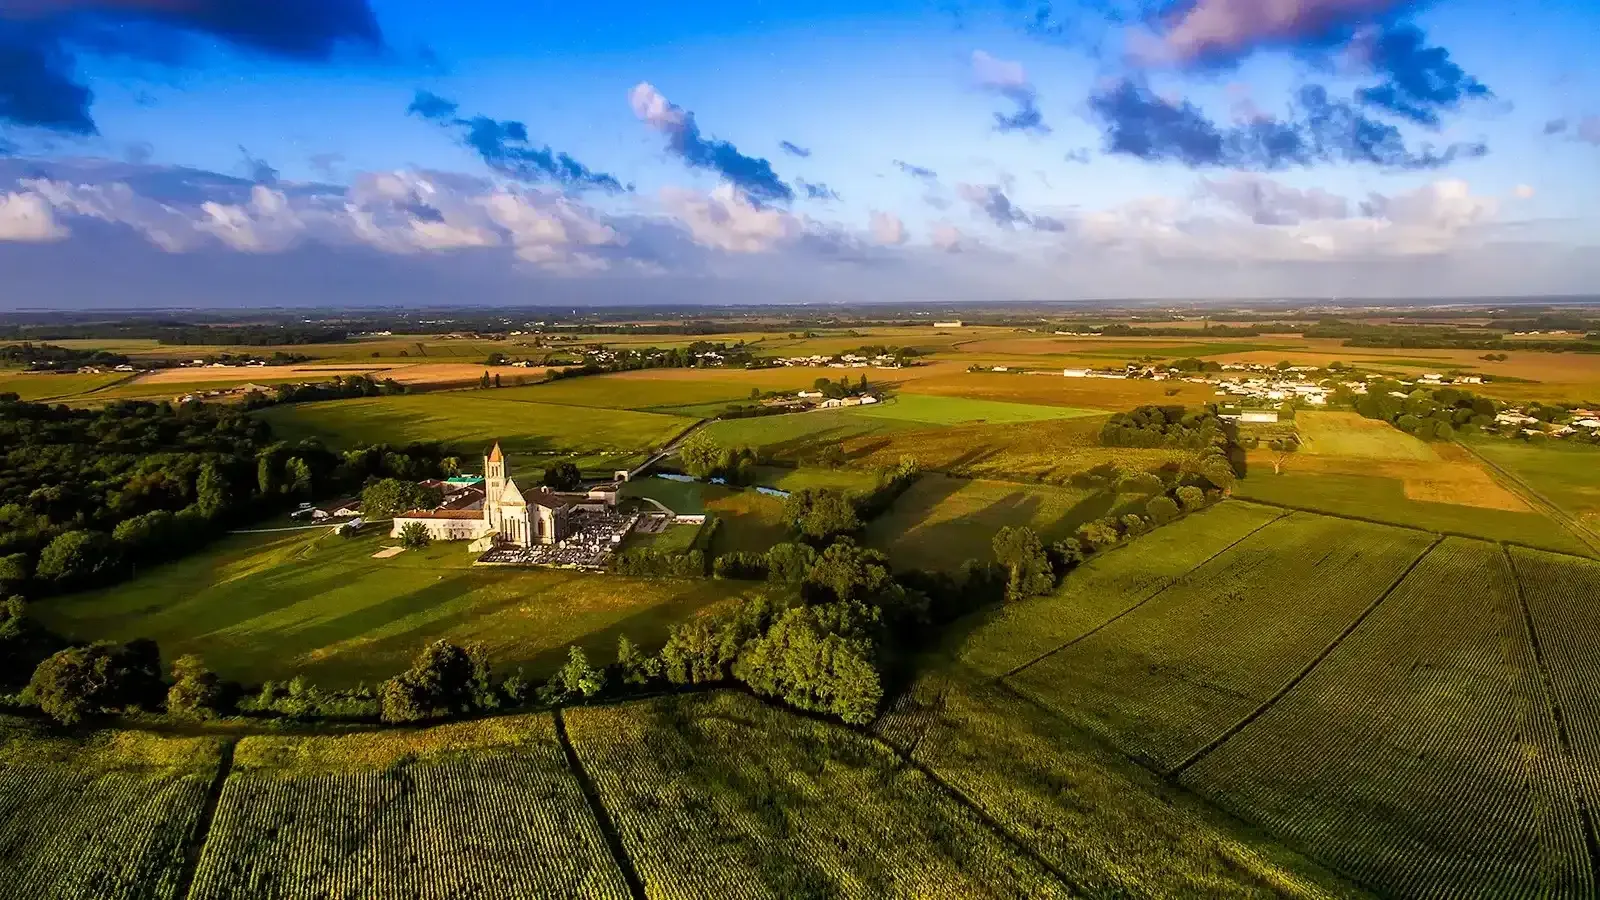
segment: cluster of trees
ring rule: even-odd
[[[785,500],[784,517],[798,536],[814,542],[825,542],[837,536],[853,534],[861,529],[865,522],[883,513],[920,476],[920,469],[914,457],[904,457],[898,465],[880,470],[876,484],[872,490],[854,494],[826,488],[808,488],[791,493]]]
[[[1401,430],[1425,440],[1452,440],[1460,428],[1492,426],[1501,407],[1497,401],[1451,387],[1433,389],[1420,387],[1407,392],[1399,382],[1386,379],[1369,384],[1367,393],[1353,398],[1353,407],[1365,418],[1386,420]]]
[[[73,370],[83,366],[113,367],[130,363],[128,357],[102,350],[70,349],[47,343],[35,344],[29,341],[0,348],[0,363],[23,366],[30,369],[50,371]]]
[[[834,399],[857,396],[867,393],[871,390],[866,374],[862,373],[854,383],[848,376],[841,376],[836,382],[826,377],[818,377],[813,384],[813,390],[822,392],[825,398]]]
[[[1143,406],[1129,412],[1113,414],[1102,428],[1101,443],[1106,446],[1151,448],[1158,447],[1201,449],[1226,443],[1228,439],[1226,424],[1212,409],[1192,411],[1180,406]]]
[[[685,472],[695,477],[704,479],[721,478],[731,484],[742,484],[747,482],[758,460],[756,452],[748,446],[725,446],[703,433],[699,433],[685,441],[678,451],[678,458]]]
[[[703,577],[707,572],[706,556],[703,550],[693,548],[683,552],[665,551],[647,547],[635,547],[616,552],[611,557],[608,564],[610,571],[620,575],[654,577]]]

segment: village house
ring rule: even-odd
[[[398,537],[409,524],[421,523],[432,539],[444,541],[473,540],[503,547],[524,547],[554,544],[564,540],[569,532],[571,504],[547,492],[537,492],[530,499],[506,474],[506,460],[498,442],[486,458],[483,479],[464,478],[438,483],[443,491],[449,486],[460,487],[435,509],[409,511],[394,517],[391,536]],[[482,482],[481,490],[464,482]]]

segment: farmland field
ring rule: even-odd
[[[238,746],[189,896],[198,900],[262,896],[297,897],[538,898],[628,898],[628,887],[566,761],[550,715],[540,714],[438,727],[418,734],[293,738],[246,738]]]
[[[24,401],[37,402],[66,398],[113,384],[125,377],[121,375],[39,374],[21,374],[13,370],[0,369],[0,394],[15,393]]]
[[[1257,531],[1123,616],[1008,677],[1008,682],[1046,706],[1113,741],[1127,752],[1163,771],[1179,765],[1270,699],[1389,589],[1434,540],[1419,532],[1296,513]]]
[[[849,438],[878,434],[926,426],[908,421],[861,415],[859,408],[822,410],[773,416],[716,421],[705,427],[701,432],[719,443],[731,446],[749,446],[761,452],[764,457],[787,460],[807,459],[824,445],[839,443]]]
[[[1393,459],[1431,461],[1438,458],[1429,444],[1401,431],[1386,421],[1368,419],[1354,412],[1307,411],[1296,414],[1295,423],[1304,444],[1302,452],[1310,454],[1386,460]]]
[[[981,422],[1008,423],[1042,421],[1100,415],[1107,411],[1094,409],[1085,410],[1062,406],[1017,403],[915,394],[901,394],[877,404],[861,407],[857,411],[861,416],[908,421],[932,425],[950,425]]]
[[[1231,501],[1188,516],[1115,551],[1097,555],[1068,575],[1054,593],[1001,607],[964,639],[958,652],[962,662],[989,676],[1001,676],[1079,637],[1182,580],[1192,569],[1285,514],[1282,510]]]
[[[526,389],[509,389],[367,398],[273,407],[258,413],[273,427],[274,433],[290,441],[316,436],[335,448],[382,442],[440,441],[466,454],[479,454],[497,439],[509,455],[522,457],[563,456],[574,459],[583,469],[618,469],[642,461],[650,449],[664,446],[693,423],[693,419],[621,410],[603,410],[516,400]]]
[[[434,640],[482,641],[497,667],[527,666],[529,677],[546,677],[564,658],[568,644],[579,643],[596,659],[610,659],[620,633],[648,647],[663,640],[667,627],[688,614],[732,597],[738,588],[726,582],[630,579],[549,569],[474,568],[463,544],[439,543],[380,561],[370,556],[392,542],[379,528],[349,540],[321,530],[231,536],[191,557],[143,572],[131,582],[106,590],[57,598],[37,605],[36,613],[52,630],[83,639],[155,638],[168,658],[196,652],[225,677],[252,683],[302,674],[329,688],[376,682],[403,670],[421,647]]]
[[[206,794],[220,763],[220,741],[205,738],[167,739],[108,732],[96,733],[83,742],[37,733],[33,724],[7,718],[0,721],[0,892],[6,896],[61,900],[91,897],[113,900],[178,900],[187,841],[199,821]]]
[[[568,733],[584,769],[595,784],[650,897],[1036,897],[1069,896],[1068,888],[917,770],[905,767],[887,749],[848,729],[775,710],[743,694],[721,692],[609,707],[576,709],[565,714]]]
[[[1600,452],[1592,447],[1551,444],[1539,446],[1520,441],[1487,439],[1471,441],[1471,449],[1507,471],[1561,510],[1595,531],[1600,532]]]
[[[967,559],[987,559],[991,557],[990,542],[1000,527],[1030,525],[1047,543],[1068,536],[1082,524],[1105,515],[1119,506],[1117,495],[1066,487],[993,481],[972,481],[931,474],[921,477],[895,501],[888,511],[868,523],[865,538],[868,544],[888,552],[895,567],[954,570]]]
[[[1253,466],[1251,476],[1237,482],[1233,495],[1245,499],[1332,514],[1375,520],[1403,526],[1484,539],[1512,542],[1560,552],[1588,555],[1591,551],[1557,521],[1537,512],[1504,510],[1413,499],[1407,496],[1403,479],[1379,475],[1341,474],[1291,465],[1281,476]]]
[[[1155,776],[1088,742],[1054,717],[1003,689],[953,679],[938,692],[936,703],[923,714],[912,757],[1064,873],[1087,896],[1250,898],[1343,896],[1349,891],[1305,859],[1273,848],[1180,791],[1171,790]]]
[[[1594,894],[1581,825],[1509,565],[1499,546],[1452,537],[1436,547],[1345,641],[1266,713],[1183,774],[1183,781],[1358,879],[1400,896],[1588,896]]]
[[[500,399],[604,408],[648,410],[696,405],[724,405],[735,402],[748,402],[752,384],[743,371],[703,370],[697,379],[665,379],[654,374],[656,369],[614,374],[569,378],[549,383],[501,391],[495,398]],[[813,379],[796,370],[785,370],[792,373],[789,382],[796,389],[810,386]]]

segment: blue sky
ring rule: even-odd
[[[46,305],[258,305],[281,291],[285,303],[572,302],[1055,299],[1579,293],[1600,291],[1600,68],[1585,59],[1600,28],[1600,6],[1571,0],[1513,8],[1486,0],[1194,0],[799,2],[563,4],[489,1],[459,5],[384,0],[0,0],[0,274],[0,308]]]

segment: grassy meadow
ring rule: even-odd
[[[37,604],[36,614],[47,627],[79,639],[156,638],[168,659],[195,652],[226,678],[252,683],[302,674],[331,689],[384,679],[404,669],[420,647],[436,639],[483,642],[495,664],[503,669],[524,666],[531,677],[545,677],[564,660],[569,644],[582,645],[593,659],[609,660],[622,633],[644,646],[659,644],[670,624],[735,595],[740,586],[726,582],[629,579],[559,570],[475,568],[463,543],[443,543],[380,560],[371,555],[393,542],[376,527],[366,535],[346,540],[321,529],[231,536],[190,557],[142,572],[134,581],[106,590],[57,598]]]
[[[570,457],[584,469],[609,470],[642,462],[652,449],[659,449],[695,422],[691,419],[650,413],[549,404],[518,398],[519,388],[353,399],[267,408],[259,413],[278,435],[288,440],[316,437],[336,448],[381,442],[439,441],[466,455],[480,454],[486,446],[498,440],[509,455],[524,457],[520,462],[535,463],[542,457]]]

